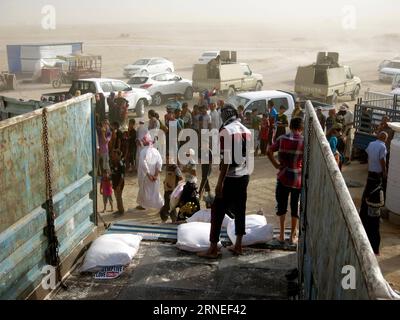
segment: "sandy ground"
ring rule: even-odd
[[[380,61],[396,56],[400,50],[400,42],[397,34],[366,35],[360,36],[346,33],[325,35],[321,32],[314,34],[306,34],[300,37],[285,33],[278,33],[265,27],[207,26],[187,25],[136,25],[116,27],[71,27],[59,28],[53,32],[32,28],[28,29],[0,28],[0,70],[7,70],[6,44],[84,41],[84,50],[88,53],[103,55],[103,77],[123,79],[122,72],[124,65],[143,57],[163,56],[175,62],[176,72],[191,80],[192,66],[204,50],[222,49],[237,50],[239,60],[249,63],[253,71],[264,75],[264,89],[293,90],[297,66],[312,63],[315,59],[318,51],[339,51],[341,64],[350,65],[354,74],[362,79],[362,94],[367,89],[384,92],[390,91],[390,84],[379,83],[377,69]],[[248,212],[254,212],[262,208],[270,223],[278,224],[274,213],[275,201],[274,196],[275,172],[265,157],[256,160],[256,171],[252,178],[249,190]],[[395,289],[400,290],[400,229],[385,221],[382,226],[383,240],[382,255],[378,258],[385,277]],[[133,175],[127,178],[126,190],[124,196],[127,209],[126,217],[149,223],[159,223],[159,218],[155,212],[138,212],[134,210],[136,206],[137,180]],[[39,99],[41,94],[54,91],[50,85],[19,83],[18,89],[12,92],[3,92],[0,94],[23,99]],[[344,169],[344,175],[364,184],[366,172],[366,167],[354,163]],[[356,188],[350,190],[357,206],[359,206],[362,188]],[[105,214],[104,218],[108,221],[116,220],[111,214]],[[130,37],[122,38],[120,33],[129,33]],[[215,187],[215,174],[211,182]],[[346,101],[347,97],[338,101]]]

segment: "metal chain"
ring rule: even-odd
[[[66,288],[66,286],[62,281],[60,266],[59,249],[59,244],[55,229],[55,220],[56,218],[54,210],[52,184],[51,179],[50,156],[49,149],[48,130],[48,126],[47,115],[48,111],[47,108],[44,108],[42,114],[42,122],[43,132],[42,139],[44,155],[45,174],[46,190],[46,205],[47,221],[47,225],[44,230],[44,234],[48,237],[48,246],[45,253],[46,262],[50,265],[56,267],[56,273],[57,279],[61,284],[62,288]]]

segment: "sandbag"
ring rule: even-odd
[[[87,252],[82,266],[80,269],[81,272],[96,272],[105,267],[118,266],[123,266],[128,265],[137,253],[142,237],[137,235],[125,234],[107,234],[100,237],[94,241]]]
[[[180,201],[181,195],[183,191],[184,185],[185,187],[185,182],[183,181],[181,182],[180,182],[176,188],[175,188],[170,197],[170,211],[173,211],[178,205]]]
[[[191,217],[187,219],[185,220],[190,223],[193,222],[205,222],[210,223],[211,221],[211,209],[204,209],[206,210],[201,210],[197,212]],[[227,227],[229,223],[232,219],[229,216],[225,215],[222,225],[222,227],[227,228]]]
[[[267,224],[267,220],[266,220],[265,216],[257,215],[250,215],[246,217],[246,235],[243,236],[242,245],[247,246],[259,243],[265,243],[273,239],[273,232],[274,230],[272,225]],[[227,231],[229,237],[232,243],[236,243],[235,226],[235,221],[231,220],[228,224]]]
[[[211,224],[202,222],[194,222],[190,223],[179,225],[178,229],[177,238],[178,238],[176,246],[181,250],[192,252],[200,252],[205,251],[209,248],[210,244],[209,240],[210,236]],[[221,242],[217,246],[222,247]]]

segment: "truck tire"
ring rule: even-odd
[[[145,103],[144,99],[140,99],[137,104],[135,108],[136,116],[139,117],[143,117],[145,113],[145,107],[146,103]]]
[[[338,96],[336,91],[335,93],[334,91],[333,95],[327,98],[327,103],[334,105],[337,103]]]
[[[153,100],[154,105],[159,106],[161,105],[163,100],[162,95],[160,92],[157,92],[155,95],[154,93]]]
[[[229,97],[230,99],[230,97],[235,95],[236,92],[234,87],[229,87],[229,88],[226,95],[228,99]]]
[[[194,91],[192,87],[187,87],[189,88],[186,88],[184,95],[185,100],[188,100],[189,101],[193,99],[193,95]]]
[[[356,100],[359,95],[360,91],[360,87],[361,86],[357,85],[353,92],[351,96],[352,101]]]
[[[261,91],[263,86],[262,82],[260,81],[258,81],[255,87],[255,91]]]

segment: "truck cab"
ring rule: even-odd
[[[354,75],[350,67],[339,65],[339,54],[334,52],[320,52],[317,58],[317,62],[311,65],[298,67],[295,83],[295,91],[300,97],[326,101],[328,104],[336,104],[338,96],[351,96],[351,100],[355,100],[358,96],[361,88],[361,82],[360,78]]]
[[[53,97],[54,102],[55,101],[54,97],[67,94],[75,95],[78,90],[83,94],[90,93],[97,94],[101,93],[105,96],[106,100],[113,91],[117,94],[120,90],[123,94],[123,97],[129,102],[129,110],[134,110],[139,118],[144,116],[144,108],[152,103],[152,98],[148,91],[141,89],[135,89],[131,87],[123,81],[114,79],[98,78],[93,78],[91,79],[86,79],[74,80],[68,92],[62,92],[46,94],[41,97]],[[106,112],[110,111],[107,103],[106,102]]]
[[[206,64],[195,64],[193,72],[193,87],[195,92],[201,92],[215,88],[219,91],[219,94],[229,97],[240,91],[250,91],[248,90],[261,91],[263,84],[263,79],[262,75],[253,72],[247,63],[238,63],[236,60],[236,52],[221,51],[221,54],[215,59],[213,59]]]

